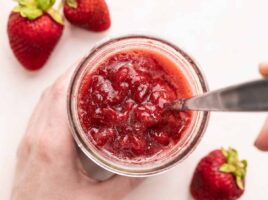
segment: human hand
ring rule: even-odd
[[[267,118],[265,123],[262,129],[261,130],[259,135],[255,143],[255,144],[257,148],[264,151],[268,151],[268,118]],[[259,70],[262,75],[268,77],[268,63],[263,63],[259,65]]]
[[[115,176],[109,180],[104,182],[97,182],[89,178],[84,172],[76,150],[75,144],[70,132],[67,115],[66,104],[67,87],[73,70],[69,70],[66,74],[62,75],[55,83],[44,92],[30,119],[26,133],[22,139],[17,152],[17,163],[15,177],[11,197],[12,200],[99,200],[117,200],[121,199],[140,183],[141,179],[130,178],[119,176]]]

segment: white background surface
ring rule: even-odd
[[[5,200],[9,198],[15,163],[15,153],[18,142],[23,134],[29,117],[43,89],[49,85],[77,59],[85,55],[96,42],[107,36],[123,33],[133,33],[144,31],[156,34],[166,35],[166,39],[171,38],[178,44],[182,45],[200,64],[207,77],[211,89],[217,88],[240,82],[258,78],[257,64],[261,61],[268,59],[268,0],[262,0],[156,0],[109,0],[108,3],[110,7],[113,25],[107,33],[96,34],[72,27],[67,22],[63,37],[45,67],[39,71],[32,74],[22,69],[14,57],[9,47],[6,31],[6,24],[9,13],[15,4],[10,0],[0,0],[0,119],[0,199]],[[262,153],[255,149],[253,145],[255,139],[265,117],[265,114],[226,114],[213,113],[205,136],[195,152],[185,161],[167,173],[149,179],[127,196],[125,200],[161,200],[165,199],[174,200],[191,200],[188,190],[188,187],[195,165],[202,156],[215,148],[232,146],[238,149],[242,157],[248,159],[249,163],[246,190],[242,200],[267,200],[268,188],[268,153]]]

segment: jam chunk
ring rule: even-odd
[[[85,75],[81,83],[78,98],[78,104],[79,118],[82,126],[90,141],[99,149],[104,149],[119,158],[126,159],[133,159],[139,157],[149,157],[168,148],[171,148],[180,140],[191,121],[191,112],[181,112],[169,111],[165,109],[165,104],[177,99],[191,96],[190,90],[186,79],[182,79],[183,75],[177,68],[166,62],[159,54],[146,50],[138,50],[130,50],[117,53],[109,57],[105,60],[96,68],[94,72]],[[180,77],[179,81],[175,77]]]

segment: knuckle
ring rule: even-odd
[[[63,96],[64,94],[64,83],[60,80],[62,79],[60,79],[56,81],[52,86],[50,91],[53,98],[58,99],[58,98]]]
[[[41,99],[46,98],[48,96],[49,96],[50,91],[50,87],[48,87],[42,92],[41,97]]]
[[[41,98],[45,98],[49,97],[54,99],[58,99],[60,96],[61,98],[63,94],[64,96],[65,90],[64,77],[60,77],[59,79],[55,81],[55,83],[48,87],[44,90],[41,96]]]
[[[16,157],[19,158],[23,158],[28,155],[30,154],[31,150],[32,143],[32,139],[27,133],[22,139],[17,149],[16,153]]]
[[[39,159],[40,160],[46,162],[50,162],[53,158],[53,151],[52,140],[47,136],[43,136],[42,138],[41,136],[37,144],[36,153]]]

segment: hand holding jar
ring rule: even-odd
[[[17,163],[12,192],[11,197],[12,200],[53,200],[66,199],[75,200],[116,200],[121,199],[140,183],[142,179],[138,179],[119,176],[115,176],[105,182],[97,182],[89,178],[84,171],[79,159],[75,144],[69,129],[66,105],[66,99],[68,83],[73,70],[70,70],[63,75],[50,87],[42,95],[29,122],[26,132],[22,139],[17,152]]]

